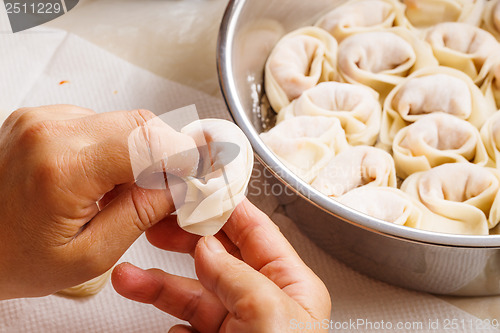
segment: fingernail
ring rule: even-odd
[[[206,236],[204,239],[206,245],[209,250],[214,253],[221,253],[225,252],[225,249],[221,243],[213,236]]]

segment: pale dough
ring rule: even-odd
[[[304,27],[289,33],[280,40],[271,53],[265,66],[265,88],[268,99],[275,112],[279,112],[282,108],[286,106],[293,100],[298,97],[306,90],[313,87],[320,82],[325,81],[332,81],[337,79],[337,42],[329,33],[322,29],[315,27]]]
[[[252,148],[247,138],[238,126],[231,122],[219,119],[206,119],[190,123],[180,131],[190,136],[194,139],[198,147],[204,147],[208,145],[209,149],[200,149],[200,166],[197,177],[188,177],[184,180],[187,187],[185,197],[181,198],[181,204],[178,205],[174,196],[177,210],[177,217],[179,226],[188,232],[203,236],[213,235],[221,229],[239,203],[245,198],[245,194],[253,169],[254,157]]]
[[[324,82],[304,92],[301,97],[295,100],[288,106],[282,109],[278,115],[278,122],[298,116],[318,116],[333,117],[339,119],[342,127],[346,133],[347,141],[352,145],[373,145],[376,141],[380,130],[381,114],[382,113],[380,104],[378,100],[378,94],[373,90],[367,87],[336,82]]]
[[[341,126],[340,121],[336,118],[317,116],[298,116],[282,121],[269,131],[260,135],[263,141],[289,169],[306,182],[311,183],[332,158],[349,147],[345,135],[345,133]]]
[[[392,147],[398,175],[399,177],[404,178],[416,172],[425,171],[442,164],[462,162],[470,162],[485,166],[488,161],[488,156],[480,135],[478,129],[466,121],[445,113],[434,113],[422,117],[414,123],[400,130],[396,136]]]

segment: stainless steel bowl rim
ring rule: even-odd
[[[238,19],[246,0],[230,0],[225,13],[220,27],[217,51],[217,65],[220,85],[225,101],[233,119],[247,136],[258,158],[273,174],[290,187],[298,194],[318,207],[329,212],[345,221],[387,236],[401,238],[413,241],[453,247],[493,248],[500,247],[500,235],[475,236],[438,233],[426,231],[398,225],[374,218],[351,209],[339,203],[318,191],[291,172],[266,146],[260,138],[251,121],[241,112],[244,108],[237,96],[231,92],[236,91],[232,59],[233,45],[232,43]]]

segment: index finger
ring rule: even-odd
[[[260,270],[265,266],[273,261],[282,260],[290,261],[290,263],[303,263],[294,249],[271,219],[246,199],[239,204],[223,228],[224,231],[229,238],[240,250],[243,260],[255,269]]]

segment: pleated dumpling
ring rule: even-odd
[[[288,168],[303,180],[309,183],[314,180],[322,168],[324,168],[334,156],[349,147],[344,132],[338,119],[329,117],[313,116],[299,116],[281,122],[269,131],[260,135],[263,141]]]
[[[355,189],[336,199],[339,202],[353,209],[365,214],[384,221],[404,226],[428,231],[457,234],[475,235],[478,231],[483,232],[483,229],[478,229],[476,225],[446,218],[433,213],[420,202],[416,199],[404,192],[396,188],[388,187],[370,187],[366,186]]]
[[[369,146],[356,146],[348,149],[340,153],[329,161],[328,165],[323,168],[311,185],[321,192],[331,197],[338,197],[356,188],[363,186],[382,186],[397,187],[397,181],[394,163],[392,156],[383,150]]]
[[[174,177],[173,181],[167,176],[173,199],[177,209],[177,219],[179,226],[188,232],[202,236],[213,235],[221,229],[239,203],[245,198],[245,193],[254,167],[253,151],[248,139],[238,126],[231,122],[219,119],[203,119],[192,123],[182,128],[181,132],[190,136],[195,140],[200,154],[198,173],[196,177],[187,177],[181,185],[186,191],[176,191],[171,187],[178,182]],[[180,196],[175,192],[181,192]]]
[[[423,67],[437,66],[437,62],[429,45],[418,38],[413,33],[406,29],[397,27],[382,31],[370,32],[352,35],[341,42],[339,46],[338,64],[340,73],[344,81],[349,83],[362,84],[370,87],[379,92],[383,99],[389,92],[409,74]]]
[[[423,69],[411,75],[391,91],[384,103],[379,145],[384,148],[390,147],[397,132],[406,126],[418,120],[427,114],[439,112],[446,113],[468,121],[479,129],[484,123],[496,110],[495,104],[492,96],[485,97],[469,76],[457,70],[445,67]]]
[[[405,14],[411,26],[418,28],[424,28],[445,22],[462,22],[478,26],[481,21],[482,12],[485,4],[485,0],[401,0],[406,6]]]
[[[481,85],[481,90],[485,96],[493,96],[497,108],[500,108],[500,52],[494,55],[488,59],[485,65],[489,70],[484,81]]]
[[[488,119],[481,129],[480,133],[484,144],[491,162],[490,165],[495,166],[500,169],[500,112],[498,112]]]
[[[370,187],[367,186],[354,189],[335,199],[350,208],[375,218],[388,222],[415,228],[419,228],[422,222],[423,212],[421,204],[405,193],[396,188],[388,187]]]
[[[322,17],[316,24],[318,26],[324,29],[334,36],[339,42],[351,35],[362,32],[376,31],[401,25],[405,22],[404,15],[404,6],[397,0],[353,0],[347,2],[331,11]]]
[[[500,40],[500,0],[490,0],[485,6],[483,14],[483,25],[482,27],[493,35],[499,40]]]
[[[373,145],[376,141],[380,130],[381,114],[382,113],[380,104],[378,100],[378,94],[373,90],[364,86],[335,82],[325,82],[304,92],[301,97],[295,100],[288,106],[282,109],[278,116],[278,122],[298,116],[318,116],[333,117],[339,119],[342,127],[346,133],[347,141],[352,145]]]
[[[393,144],[393,154],[396,165],[397,172],[399,177],[404,178],[416,172],[425,171],[437,166],[448,163],[466,162],[470,162],[485,166],[488,161],[488,155],[485,148],[478,130],[472,125],[466,121],[445,113],[436,113],[427,115],[421,118],[414,123],[400,130],[395,137]]]
[[[483,235],[488,234],[488,230],[495,227],[500,219],[500,198],[499,194],[500,186],[500,172],[495,169],[480,166],[470,163],[451,163],[439,166],[430,170],[413,174],[403,182],[401,189],[423,203],[432,212],[446,218],[463,222],[475,230],[474,234]]]
[[[337,42],[329,33],[322,29],[315,27],[304,27],[285,35],[276,45],[270,55],[266,63],[265,70],[265,84],[266,94],[273,109],[278,112],[292,101],[301,95],[304,91],[313,87],[323,81],[334,81],[337,77],[336,63],[337,61]]]
[[[441,65],[451,67],[461,71],[470,76],[476,83],[485,78],[491,66],[487,66],[492,63],[487,61],[488,58],[498,53],[500,46],[493,35],[482,29],[465,23],[448,22],[440,24],[430,28],[426,34],[426,40],[431,46],[435,56]]]

